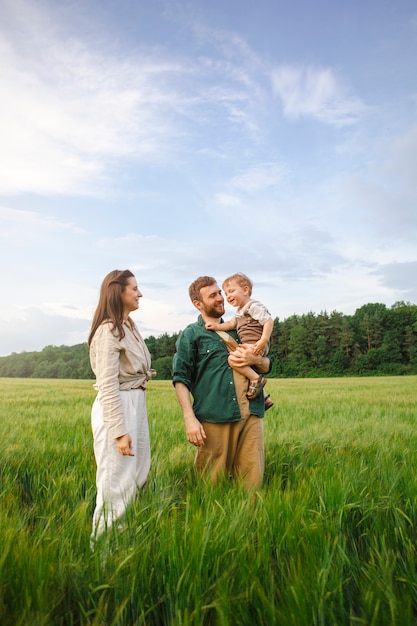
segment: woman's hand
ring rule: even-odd
[[[122,436],[117,438],[117,444],[118,450],[122,455],[127,456],[134,456],[132,444],[132,441],[130,436],[127,432],[127,434],[123,435]]]

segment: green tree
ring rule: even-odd
[[[308,332],[306,327],[300,324],[292,327],[291,330],[289,344],[289,351],[290,349],[288,360],[289,365],[297,371],[297,375],[305,375],[310,368],[309,358],[306,352],[307,338]]]
[[[347,369],[349,365],[349,361],[344,351],[339,349],[335,351],[332,355],[330,365],[330,373],[333,375],[339,376],[343,374]]]
[[[324,368],[328,365],[329,361],[329,347],[327,338],[323,335],[319,335],[316,340],[315,344],[314,355],[314,365],[320,368]]]
[[[413,368],[417,367],[417,322],[412,325],[413,326],[408,326],[406,329],[404,345],[404,349],[407,357],[407,363]]]
[[[152,364],[153,368],[157,371],[156,379],[161,380],[170,380],[172,377],[172,363],[173,359],[169,356],[165,356],[155,360]]]
[[[353,321],[356,327],[358,335],[358,339],[362,353],[381,346],[387,313],[387,308],[385,304],[377,303],[369,303],[357,309],[353,317]]]
[[[153,360],[158,358],[157,347],[157,339],[152,335],[145,339],[145,342],[147,346]]]

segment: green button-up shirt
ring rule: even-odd
[[[196,322],[186,327],[179,337],[176,344],[176,353],[173,360],[173,383],[181,382],[187,386],[193,397],[193,410],[198,420],[217,423],[239,421],[241,417],[232,368],[227,364],[228,351],[223,341],[217,333],[206,329],[201,314]],[[250,413],[263,418],[264,412],[264,401],[262,393],[258,398],[250,401]],[[231,335],[238,341],[237,332],[230,331]]]

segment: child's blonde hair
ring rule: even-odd
[[[252,293],[253,284],[251,280],[244,274],[240,272],[238,272],[224,280],[222,286],[224,291],[231,282],[235,282],[242,288],[247,286],[249,289],[249,295],[253,294]]]

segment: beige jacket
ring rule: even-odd
[[[120,391],[142,388],[146,387],[148,380],[156,373],[151,368],[151,355],[134,322],[132,328],[128,322],[124,322],[125,336],[119,341],[111,331],[112,324],[108,322],[103,322],[96,331],[90,347],[90,361],[92,369],[96,377],[94,388],[98,391],[97,399],[102,405],[104,422],[112,437],[116,438],[126,434]]]

